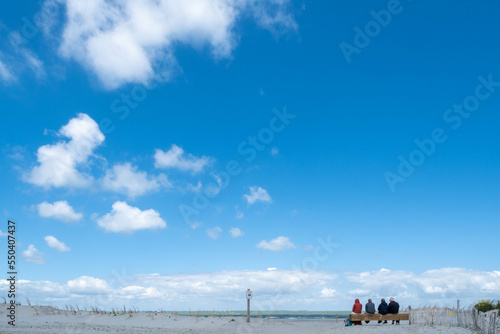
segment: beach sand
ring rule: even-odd
[[[389,324],[381,325],[372,322],[368,325],[345,327],[343,321],[319,319],[310,320],[294,319],[272,319],[252,318],[250,323],[246,323],[246,317],[207,317],[203,316],[197,317],[176,315],[169,312],[142,312],[131,314],[110,315],[92,314],[83,311],[74,313],[69,311],[55,311],[54,315],[51,307],[38,307],[18,306],[16,310],[16,327],[7,324],[6,305],[1,305],[0,314],[0,333],[28,333],[32,334],[45,333],[59,334],[66,333],[70,334],[85,333],[134,333],[138,334],[147,333],[184,333],[188,334],[207,333],[248,333],[257,334],[262,333],[285,334],[305,333],[310,334],[318,334],[335,332],[342,333],[420,333],[424,334],[443,333],[469,334],[474,332],[467,329],[441,326],[434,327],[426,326],[410,326],[405,322],[398,326]]]

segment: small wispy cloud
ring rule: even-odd
[[[209,238],[214,239],[214,240],[217,239],[222,231],[223,230],[219,227],[213,227],[215,228],[207,229],[206,232]]]
[[[155,168],[173,168],[178,169],[182,171],[190,171],[194,173],[198,173],[203,171],[203,169],[212,163],[213,159],[207,156],[197,157],[193,155],[188,153],[186,154],[182,148],[174,144],[171,149],[165,152],[160,149],[156,149],[154,157],[155,161]]]
[[[280,236],[276,238],[269,241],[262,240],[255,246],[258,248],[264,249],[272,251],[279,251],[296,248],[298,247],[292,243],[288,237],[282,236]]]
[[[49,203],[45,201],[36,206],[39,216],[46,218],[52,218],[66,222],[72,222],[80,220],[83,216],[83,213],[78,213],[69,205],[67,201],[57,201],[53,203]]]
[[[239,212],[239,207],[237,206],[235,206],[235,212],[236,216],[234,216],[238,219],[240,219],[244,218],[244,213],[240,211]]]
[[[26,262],[37,264],[45,264],[44,255],[32,244],[28,245],[28,249],[22,252],[22,256],[25,258]]]
[[[9,69],[8,70],[7,65],[0,60],[0,79],[5,82],[8,83],[15,81],[16,79]]]
[[[249,204],[253,204],[257,202],[271,202],[272,200],[270,196],[266,190],[260,187],[254,186],[250,188],[250,193],[248,194],[243,195],[243,196]]]
[[[162,185],[166,188],[172,187],[171,183],[168,180],[166,175],[162,174],[152,177],[143,171],[138,171],[137,166],[133,166],[129,162],[115,165],[112,169],[106,171],[106,174],[101,181],[102,185],[104,189],[127,195],[128,197],[132,199],[150,192],[157,191]]]
[[[230,234],[232,238],[237,238],[242,236],[245,234],[238,228],[231,228],[229,231]]]
[[[66,252],[70,251],[70,248],[69,247],[65,245],[65,243],[60,241],[56,238],[53,236],[49,235],[44,238],[44,239],[49,247],[55,249],[60,252]]]

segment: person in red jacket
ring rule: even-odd
[[[362,305],[359,300],[360,299],[356,299],[351,312],[361,314],[362,312]],[[357,321],[353,323],[356,325],[361,325],[361,321]]]

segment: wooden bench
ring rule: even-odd
[[[405,321],[409,321],[410,320],[409,313],[388,314],[384,315],[378,313],[372,314],[355,314],[353,313],[349,315],[349,319],[351,322],[358,321],[391,321],[396,320],[401,321],[401,320]]]

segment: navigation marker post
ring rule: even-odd
[[[247,322],[250,322],[250,301],[252,298],[252,291],[249,289],[248,288],[246,292],[247,306]]]

